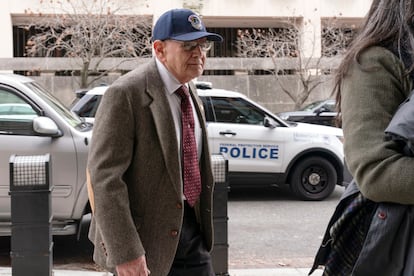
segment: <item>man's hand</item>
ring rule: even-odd
[[[145,255],[126,263],[121,264],[116,266],[116,271],[118,276],[147,276],[151,273],[147,267]]]

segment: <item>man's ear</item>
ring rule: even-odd
[[[162,60],[164,56],[165,44],[164,42],[160,40],[157,40],[153,42],[153,49],[155,54],[159,60]]]

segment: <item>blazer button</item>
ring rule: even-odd
[[[176,230],[171,230],[171,236],[174,237],[178,236],[178,231]]]
[[[182,205],[179,201],[176,205],[177,210],[178,209],[182,209]]]
[[[384,220],[388,217],[387,216],[386,212],[380,211],[378,214],[378,218],[382,220]]]

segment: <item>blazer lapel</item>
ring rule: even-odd
[[[180,181],[181,183],[181,177],[179,159],[179,151],[176,139],[177,135],[175,129],[171,111],[168,100],[166,99],[164,89],[162,85],[162,81],[156,68],[155,60],[153,61],[153,65],[147,76],[147,93],[153,100],[149,105],[154,120],[159,142],[161,146],[166,166],[171,182],[174,186],[174,188],[179,196],[182,195]]]

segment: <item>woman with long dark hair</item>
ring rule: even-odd
[[[350,172],[358,184],[363,195],[372,201],[381,202],[392,202],[406,204],[414,204],[414,159],[402,155],[400,150],[395,142],[384,140],[384,131],[400,104],[406,99],[413,87],[414,23],[414,0],[374,0],[367,16],[364,24],[344,58],[338,70],[336,81],[337,102],[339,108],[340,122],[344,132],[344,144],[345,158]]]
[[[386,276],[392,275],[405,276],[414,276],[414,238],[414,158],[405,155],[400,143],[385,138],[385,130],[401,104],[406,100],[413,88],[414,22],[414,0],[373,0],[371,7],[360,30],[340,64],[336,77],[335,86],[339,115],[338,121],[344,132],[344,146],[345,160],[349,170],[354,179],[346,189],[329,223],[310,274],[320,265],[324,266],[323,276],[337,276],[342,275],[363,276],[367,275]]]

